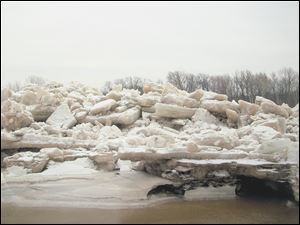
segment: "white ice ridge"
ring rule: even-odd
[[[33,173],[43,174],[68,173],[72,170],[78,172],[91,173],[96,170],[116,170],[119,166],[119,159],[132,161],[129,167],[141,169],[143,163],[153,161],[164,161],[170,164],[174,161],[193,160],[198,163],[213,162],[228,160],[227,162],[247,164],[251,165],[255,162],[266,162],[272,165],[288,165],[289,181],[292,185],[296,199],[298,199],[299,169],[299,104],[292,108],[286,104],[278,105],[272,101],[257,95],[254,104],[243,100],[232,101],[224,94],[205,91],[200,89],[190,93],[178,89],[170,83],[163,84],[145,83],[141,94],[138,90],[123,89],[121,85],[116,86],[105,95],[98,90],[73,81],[68,87],[53,81],[42,86],[29,84],[16,92],[5,88],[1,97],[1,157],[6,175],[13,174],[21,175]]]

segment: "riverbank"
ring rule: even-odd
[[[2,204],[1,209],[1,223],[176,223],[180,224],[195,223],[233,223],[237,224],[246,223],[257,224],[261,223],[284,224],[288,224],[299,223],[299,207],[291,208],[286,206],[286,202],[273,199],[252,199],[234,198],[236,199],[218,200],[187,201],[183,199],[178,199],[174,201],[141,208],[115,209],[75,208],[57,208],[47,207],[43,208],[33,207],[20,207],[9,204]]]
[[[245,198],[237,197],[234,192],[235,186],[209,187],[199,187],[191,190],[187,190],[183,196],[161,193],[157,195],[149,196],[148,193],[159,185],[175,184],[169,180],[150,175],[139,171],[124,171],[118,172],[104,172],[98,171],[94,173],[77,175],[71,174],[62,176],[47,174],[28,174],[24,176],[2,177],[1,192],[1,223],[253,223],[299,223],[299,208],[288,206],[287,201],[271,198]]]

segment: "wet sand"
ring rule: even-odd
[[[9,204],[2,204],[1,209],[1,223],[175,223],[179,224],[196,223],[250,223],[255,224],[264,223],[275,224],[286,223],[290,224],[295,223],[299,223],[299,207],[292,208],[286,207],[286,201],[270,199],[247,199],[238,198],[227,200],[211,200],[193,201],[179,200],[142,208],[117,209],[69,208],[44,208],[20,207]]]

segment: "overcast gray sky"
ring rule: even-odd
[[[104,81],[127,76],[138,76],[150,78],[154,80],[165,77],[169,71],[179,70],[194,73],[203,73],[216,74],[233,73],[237,70],[249,69],[255,72],[270,72],[277,71],[283,67],[292,67],[299,72],[299,2],[85,2],[5,2],[1,1],[1,85],[18,80],[23,81],[28,75],[37,75],[48,79],[66,83],[72,80],[77,80],[95,86],[102,85]]]

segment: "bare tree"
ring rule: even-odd
[[[197,75],[197,87],[207,91],[211,89],[210,88],[209,75],[200,73],[200,74]]]
[[[281,96],[283,101],[289,104],[293,104],[295,98],[293,97],[293,93],[297,87],[299,88],[299,83],[297,84],[297,77],[299,77],[299,74],[291,68],[283,68],[283,69],[279,71],[279,75],[282,85],[282,92],[283,96]]]
[[[172,84],[179,89],[184,90],[185,90],[184,84],[186,79],[186,74],[183,73],[185,72],[174,71],[176,72],[169,72],[168,76],[167,77],[167,81]]]
[[[23,85],[21,82],[17,81],[16,82],[10,83],[7,85],[7,87],[15,92],[20,91],[22,89]]]
[[[272,98],[275,102],[279,102],[279,80],[277,75],[275,74],[277,73],[271,73],[270,77],[271,91]]]
[[[284,102],[290,105],[291,107],[295,105],[299,102],[299,73],[290,68],[284,68],[277,73],[273,73],[269,75],[265,73],[257,73],[255,74],[248,70],[237,71],[234,75],[222,75],[210,76],[206,74],[200,73],[196,75],[194,74],[177,71],[169,72],[167,76],[167,81],[180,89],[188,92],[192,92],[197,89],[202,89],[208,91],[213,91],[219,93],[226,94],[230,100],[237,100],[242,99],[247,101],[254,102],[256,96],[262,96],[272,100],[278,104],[282,104]],[[124,88],[131,89],[138,89],[142,94],[143,88],[143,84],[146,80],[142,78],[133,76],[120,79],[118,79],[113,82],[106,82],[102,90],[105,94],[111,89],[113,84],[122,84]]]
[[[105,94],[109,92],[112,88],[114,84],[121,84],[123,88],[129,89],[133,89],[138,90],[142,93],[143,93],[143,86],[146,81],[147,81],[146,79],[134,76],[130,76],[121,79],[117,79],[113,81],[108,81],[105,83],[101,89],[101,91]]]
[[[101,91],[105,96],[112,88],[112,82],[110,81],[106,81],[104,85],[102,86],[100,90],[101,90]]]
[[[45,79],[39,76],[32,75],[28,77],[27,76],[26,82],[29,83],[40,85],[44,85],[46,83]]]

